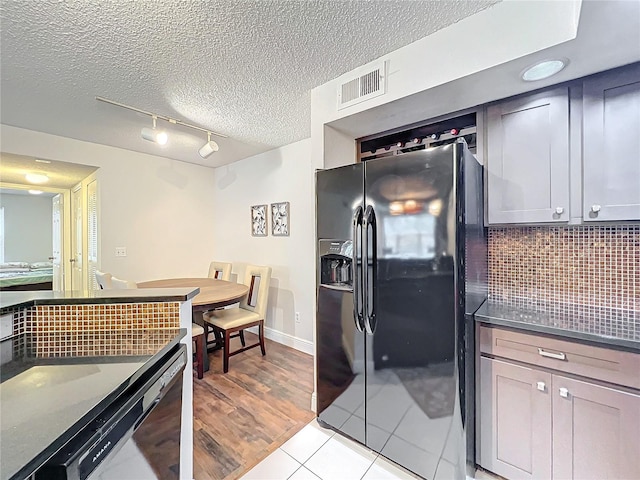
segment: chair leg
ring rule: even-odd
[[[229,357],[230,341],[230,337],[229,332],[225,330],[224,333],[224,337],[225,339],[223,347],[223,372],[227,374],[229,367]]]
[[[261,351],[263,356],[266,355],[264,339],[264,322],[265,321],[261,320],[259,326],[259,338]]]
[[[216,342],[215,349],[220,349],[223,345],[224,340],[223,339],[221,331],[217,328],[213,326],[213,330]]]
[[[240,330],[239,333],[241,343],[243,347],[246,346],[244,335],[244,330]]]
[[[206,341],[204,333],[203,335],[198,335],[195,340],[196,348],[196,353],[197,364],[196,366],[197,376],[198,380],[203,378],[204,370],[204,357],[207,353],[206,352]]]

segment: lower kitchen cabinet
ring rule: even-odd
[[[553,479],[640,479],[640,396],[619,390],[602,386],[553,374],[552,384],[553,440]]]
[[[551,460],[552,451],[551,438],[552,425],[550,388],[551,382],[551,374],[511,363],[485,357],[481,357],[480,376],[481,383],[480,390],[481,399],[480,426],[481,433],[480,448],[480,464],[485,468],[506,478],[529,479],[546,479],[551,478],[552,467]]]
[[[586,379],[581,380],[543,370],[535,366],[482,356],[480,360],[480,426],[478,463],[484,468],[507,479],[572,479],[577,480],[640,479],[640,395],[634,389],[607,387]]]

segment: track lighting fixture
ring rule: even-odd
[[[217,143],[211,140],[211,132],[207,132],[207,143],[200,148],[198,153],[202,158],[206,158],[213,153],[218,151],[219,147]]]
[[[142,138],[149,141],[163,145],[167,143],[168,137],[167,133],[156,128],[157,120],[160,119],[165,121],[172,125],[179,125],[207,133],[207,143],[200,148],[198,153],[202,158],[206,158],[213,153],[218,151],[219,147],[217,143],[211,139],[211,135],[216,135],[220,137],[227,138],[227,136],[202,127],[190,124],[177,119],[139,109],[135,107],[101,97],[97,96],[95,100],[134,111],[151,117],[153,122],[153,128],[146,127],[142,129],[141,134]]]
[[[141,135],[143,139],[156,143],[160,145],[164,145],[168,142],[168,137],[167,133],[163,131],[156,128],[157,117],[152,115],[153,128],[144,127],[141,131]]]

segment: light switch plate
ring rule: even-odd
[[[127,256],[126,247],[116,247],[115,252],[115,256],[118,257],[125,257]]]

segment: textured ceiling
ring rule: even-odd
[[[361,0],[357,1],[299,0],[124,1],[47,1],[1,0],[1,122],[6,124],[206,165],[217,166],[310,136],[310,90],[344,73],[484,9],[499,0],[421,0]],[[94,101],[97,95],[227,134],[229,139],[214,137],[221,150],[204,161],[196,153],[205,140],[205,134],[160,122],[171,134],[169,143],[163,148],[140,139],[140,128],[151,125],[146,116]]]

